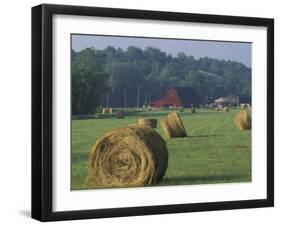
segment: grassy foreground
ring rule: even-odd
[[[186,110],[180,114],[188,135],[186,138],[180,138],[166,139],[169,152],[169,160],[167,172],[160,185],[206,184],[217,183],[242,182],[247,182],[251,181],[251,130],[240,131],[233,123],[233,118],[237,110],[231,109],[230,112],[216,112],[212,110],[199,109],[196,114],[191,114]],[[149,112],[142,112],[128,116],[123,119],[110,118],[98,119],[72,120],[72,177],[72,190],[87,189],[85,182],[87,175],[88,158],[92,147],[95,143],[97,139],[114,128],[122,127],[136,122],[139,117],[151,117],[159,119],[167,115],[170,111],[151,111]],[[158,120],[157,132],[165,137]]]

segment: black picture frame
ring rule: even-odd
[[[32,8],[32,218],[42,221],[71,220],[75,219],[98,218],[173,213],[203,211],[237,209],[247,208],[268,207],[274,206],[274,19],[230,16],[196,14],[170,12],[135,10],[125,9],[72,6],[43,4]],[[52,91],[53,83],[52,74],[52,18],[54,14],[92,16],[119,18],[144,19],[151,20],[173,21],[235,25],[260,26],[267,28],[267,140],[267,199],[233,201],[187,204],[177,204],[153,206],[84,210],[79,210],[56,212],[52,211],[52,200],[53,202],[52,189],[52,112],[53,99]]]

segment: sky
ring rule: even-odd
[[[249,67],[251,67],[251,43],[234,42],[214,41],[190,40],[162,39],[156,38],[141,38],[131,37],[109,36],[83,35],[72,35],[72,47],[75,51],[79,51],[85,48],[89,48],[93,47],[99,50],[102,50],[109,46],[112,46],[116,48],[121,48],[125,50],[130,46],[136,46],[142,49],[149,47],[155,47],[160,49],[160,50],[172,55],[175,56],[180,52],[184,52],[188,56],[192,56],[198,59],[201,57],[206,57],[215,58],[221,60],[229,60],[239,62],[244,64]]]

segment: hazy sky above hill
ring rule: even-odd
[[[240,62],[244,64],[249,67],[251,67],[251,43],[234,42],[212,41],[182,40],[168,39],[146,38],[125,37],[113,36],[106,36],[84,35],[72,35],[72,47],[75,51],[79,51],[85,48],[89,48],[93,47],[100,50],[104,49],[109,46],[112,46],[116,48],[121,48],[125,50],[130,46],[136,46],[142,49],[149,47],[155,47],[169,54],[169,53],[175,56],[180,52],[184,52],[187,56],[193,56],[197,59],[201,57],[205,57],[216,58],[222,60],[228,60]]]

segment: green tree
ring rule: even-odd
[[[72,100],[73,112],[76,114],[93,113],[98,104],[105,104],[104,100],[108,94],[111,106],[119,107],[124,105],[124,96],[125,90],[127,95],[127,106],[135,106],[137,102],[137,95],[139,90],[140,96],[139,101],[141,106],[149,95],[151,101],[162,98],[169,87],[174,86],[187,86],[191,87],[195,90],[201,101],[204,101],[206,96],[218,97],[233,94],[241,96],[251,96],[251,69],[238,62],[214,59],[206,57],[197,59],[184,53],[179,53],[175,56],[166,53],[157,48],[149,47],[143,50],[135,46],[131,46],[124,50],[110,46],[102,50],[88,49],[78,52],[72,51]]]
[[[106,91],[108,88],[106,84],[108,78],[108,74],[104,73],[102,64],[97,60],[96,51],[93,49],[86,49],[78,53],[75,61],[72,65],[72,114],[89,114],[95,112],[95,108],[99,105],[99,101],[101,97]]]

